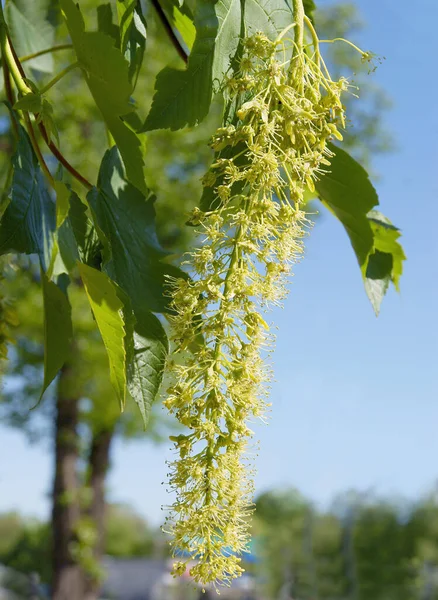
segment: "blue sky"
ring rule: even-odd
[[[399,0],[360,0],[358,4],[368,25],[358,42],[386,59],[373,76],[385,88],[395,104],[386,121],[399,147],[395,153],[375,159],[374,167],[382,176],[376,184],[382,210],[403,232],[403,244],[408,257],[401,285],[401,296],[391,290],[384,302],[380,316],[377,320],[365,295],[356,261],[342,227],[329,215],[323,214],[308,241],[306,257],[297,269],[285,308],[271,315],[279,328],[274,363],[276,381],[272,391],[272,408],[269,425],[255,427],[260,449],[257,461],[257,491],[280,486],[295,486],[318,503],[327,504],[337,492],[352,488],[388,495],[402,495],[412,498],[429,490],[438,483],[438,317],[438,249],[436,227],[438,220],[438,129],[436,61],[438,5],[435,0]],[[47,447],[29,446],[21,434],[0,427],[0,511],[14,508],[39,516],[48,516],[52,460]],[[165,458],[170,456],[166,446],[154,449],[148,442],[115,443],[109,485],[110,499],[129,502],[154,523],[160,523],[160,506],[170,501],[161,482],[166,478]]]

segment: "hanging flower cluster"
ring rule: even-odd
[[[187,429],[187,433],[173,437],[178,457],[170,466],[169,482],[177,497],[166,525],[173,535],[174,556],[180,557],[174,568],[175,573],[184,573],[189,560],[196,560],[189,572],[196,582],[227,584],[241,573],[240,556],[247,546],[253,489],[252,479],[245,458],[252,432],[248,425],[254,417],[260,417],[265,413],[271,370],[267,360],[273,339],[261,312],[283,300],[291,267],[302,254],[306,220],[302,207],[306,188],[314,189],[314,180],[329,166],[330,152],[325,144],[333,137],[342,138],[337,128],[345,123],[340,95],[347,89],[347,80],[332,81],[315,45],[309,54],[285,33],[273,42],[260,33],[246,39],[238,71],[225,84],[233,119],[217,130],[211,142],[217,157],[202,181],[213,192],[214,206],[207,212],[196,210],[191,218],[199,226],[200,246],[188,255],[192,279],[173,281],[173,337],[176,357],[171,367],[176,376],[165,405]]]

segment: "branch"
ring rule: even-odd
[[[59,149],[54,142],[49,139],[47,132],[42,122],[38,122],[38,127],[43,138],[48,147],[57,160],[65,167],[68,172],[88,190],[92,189],[93,185],[72,166],[65,157]]]
[[[187,65],[188,59],[188,55],[175,34],[172,27],[167,18],[158,0],[151,0],[151,2],[157,12],[158,16],[178,54]]]

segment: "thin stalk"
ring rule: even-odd
[[[328,43],[343,42],[349,45],[364,57],[366,57],[370,56],[370,53],[364,51],[357,46],[355,44],[348,40],[343,38],[336,38],[332,39],[327,39],[319,40],[320,43]]]
[[[46,92],[58,82],[66,75],[71,71],[80,66],[79,62],[77,61],[64,68],[60,73],[59,73],[43,87],[39,90],[40,94],[44,94]]]
[[[72,166],[59,149],[54,142],[49,139],[48,135],[43,123],[39,122],[38,127],[45,142],[52,153],[59,162],[65,167],[67,171],[88,190],[92,189],[93,185]]]
[[[320,67],[321,58],[319,46],[319,40],[315,29],[311,21],[307,16],[308,15],[304,15],[304,21],[308,28],[310,32],[315,53],[316,62]]]
[[[19,57],[19,61],[22,63],[44,55],[46,54],[55,52],[66,49],[72,49],[74,45],[70,44],[59,45],[55,46],[45,49],[26,55]]]

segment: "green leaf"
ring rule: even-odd
[[[365,170],[346,152],[330,144],[330,149],[335,153],[331,160],[330,172],[324,175],[315,185],[320,199],[340,221],[346,229],[360,266],[366,292],[373,306],[375,313],[379,313],[381,303],[391,281],[398,291],[398,288],[405,257],[402,247],[399,243],[400,232],[390,221],[379,212],[371,209],[378,204],[378,198]]]
[[[58,275],[62,272],[69,273],[75,269],[77,263],[81,258],[70,220],[67,218],[63,223],[57,233],[58,235],[58,242],[59,254],[65,268],[61,271],[59,268],[54,270],[54,275]]]
[[[12,159],[14,170],[11,189],[11,199],[3,215],[0,226],[0,255],[15,251],[28,254],[34,253],[38,254],[45,270],[48,268],[52,254],[54,232],[56,227],[55,210],[55,205],[48,193],[45,182],[41,173],[28,136],[22,126],[17,123],[19,137],[16,151]]]
[[[56,227],[59,228],[67,217],[69,210],[69,205],[70,191],[65,184],[61,181],[54,181],[54,188],[56,195]]]
[[[374,250],[369,256],[364,276],[365,289],[375,311],[376,315],[378,315],[381,303],[390,283],[392,283],[399,292],[399,283],[403,270],[403,262],[406,258],[402,247],[398,240],[401,234],[399,230],[383,215],[379,212],[373,210],[367,215],[374,235]]]
[[[374,239],[373,232],[367,214],[374,206],[378,205],[378,197],[365,169],[345,151],[329,143],[330,150],[335,154],[330,160],[331,164],[328,173],[321,177],[315,184],[320,199],[340,221],[346,230],[354,250],[361,269],[366,268],[368,257],[373,248]]]
[[[125,323],[123,313],[124,305],[118,295],[116,286],[107,275],[82,263],[77,263],[88,299],[108,355],[110,371],[110,379],[122,410],[125,406],[126,390],[126,361],[125,338]]]
[[[261,31],[271,39],[274,39],[284,29],[293,22],[293,15],[290,3],[286,0],[247,0],[244,4],[244,16],[247,35],[252,35],[259,31]]]
[[[120,44],[121,50],[125,57],[129,62],[129,76],[130,80],[136,83],[142,64],[145,51],[147,35],[146,30],[146,23],[144,18],[139,0],[119,0],[117,3],[117,8],[119,20],[120,38]]]
[[[103,269],[129,296],[137,321],[141,325],[143,310],[149,310],[156,312],[168,311],[169,298],[166,292],[166,275],[180,277],[185,275],[180,270],[161,261],[168,254],[160,247],[155,227],[154,197],[150,194],[146,197],[127,181],[117,148],[107,151],[103,159],[98,178],[98,187],[91,190],[87,198],[93,213],[93,218],[100,235],[104,236],[103,242],[105,249]]]
[[[70,205],[68,217],[81,255],[81,262],[85,262],[84,257],[86,250],[87,240],[89,236],[92,225],[91,221],[87,218],[87,207],[79,198],[76,193],[72,192],[70,196],[69,203]]]
[[[16,101],[13,108],[16,110],[23,110],[37,113],[41,111],[42,105],[42,99],[40,94],[36,93],[28,93],[20,98]]]
[[[367,213],[374,233],[374,248],[379,251],[391,254],[393,257],[393,265],[391,273],[391,279],[398,291],[399,289],[399,281],[403,271],[403,262],[406,258],[402,247],[398,240],[401,236],[400,230],[392,224],[390,220],[378,211],[373,210]]]
[[[128,364],[128,391],[140,409],[145,429],[149,421],[152,404],[156,397],[162,381],[165,363],[168,351],[168,343],[166,334],[163,327],[157,317],[151,313],[143,312],[141,327],[137,325],[137,331],[134,332],[132,354],[132,358]]]
[[[81,262],[93,267],[100,269],[101,262],[102,258],[101,254],[102,250],[102,246],[93,223],[87,213],[88,209],[85,205],[73,191],[70,197],[70,207],[68,221],[71,227],[77,245],[77,249]]]
[[[134,315],[129,297],[118,287],[119,296],[124,305],[125,328],[126,332],[125,343],[127,362],[127,384],[130,395],[137,404],[143,420],[145,430],[149,422],[151,408],[157,394],[162,381],[165,362],[168,351],[168,341],[165,331],[157,317],[148,311],[142,311],[142,324],[137,323]]]
[[[5,7],[5,14],[14,47],[17,52],[19,57],[35,53],[44,49],[50,48],[54,45],[55,33],[54,28],[49,21],[50,12],[52,7],[52,0],[7,0]],[[46,73],[52,73],[54,68],[53,56],[49,53],[27,61],[27,66],[35,70]]]
[[[113,22],[113,15],[112,8],[111,4],[107,3],[108,4],[101,4],[97,6],[97,13],[98,31],[104,33],[113,38],[115,46],[119,48],[119,29],[118,25]]]
[[[174,29],[176,29],[189,50],[191,50],[196,37],[196,30],[193,21],[193,15],[185,3],[180,6],[179,0],[162,0],[161,5]]]
[[[54,137],[59,144],[59,138],[57,129],[55,121],[53,117],[54,111],[53,107],[47,99],[43,98],[40,111],[39,110],[38,121],[36,122],[42,122],[47,133],[48,139],[50,140]]]
[[[129,64],[115,46],[114,41],[111,37],[101,32],[86,32],[83,19],[79,9],[72,0],[60,0],[61,8],[79,61],[84,72],[85,79],[92,95],[121,153],[125,166],[128,179],[141,191],[147,193],[143,170],[144,164],[141,143],[137,135],[119,118],[132,110],[132,106],[129,102],[133,87],[129,77]]]
[[[186,70],[182,70],[166,67],[158,74],[155,85],[155,93],[151,109],[143,127],[142,131],[164,128],[180,129],[187,125],[194,126],[203,120],[209,111],[214,86],[218,87],[229,67],[238,47],[241,24],[240,0],[225,0],[215,3],[210,0],[198,0],[194,20],[196,36]]]
[[[44,303],[44,379],[40,400],[46,390],[66,361],[70,352],[71,348],[72,335],[71,308],[67,297],[56,284],[49,280],[44,272],[41,270],[41,278]]]

